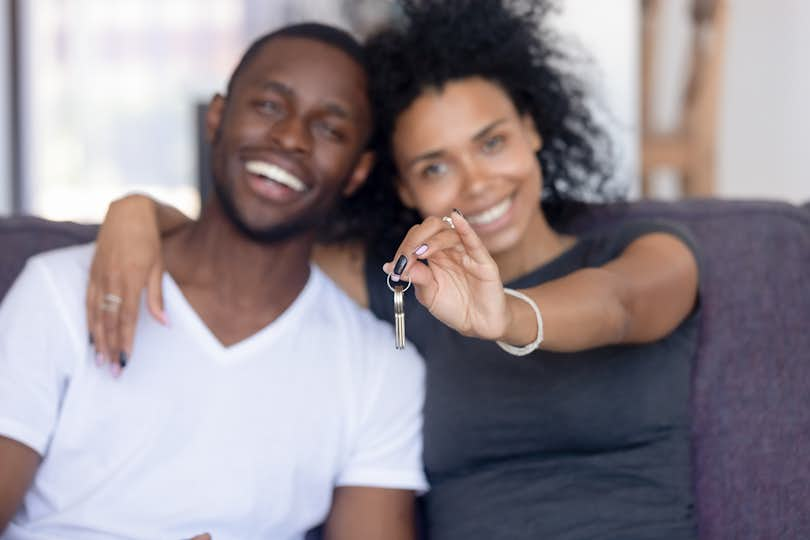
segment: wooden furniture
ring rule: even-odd
[[[642,0],[642,61],[641,153],[642,195],[647,196],[653,195],[652,172],[662,167],[674,169],[679,175],[682,196],[709,196],[715,194],[715,166],[717,119],[727,21],[727,0],[692,0],[692,33],[690,59],[685,90],[677,125],[670,132],[655,132],[651,124],[651,111],[654,86],[654,61],[659,45],[657,36],[662,0]]]

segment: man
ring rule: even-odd
[[[249,49],[231,78],[227,95],[213,98],[207,116],[216,193],[197,222],[182,227],[164,242],[166,309],[171,326],[158,325],[141,309],[132,357],[120,379],[93,367],[94,348],[87,344],[83,297],[93,246],[66,248],[31,259],[0,308],[0,530],[8,525],[3,539],[187,538],[205,530],[216,540],[255,538],[294,539],[325,520],[325,536],[338,539],[405,539],[413,536],[412,492],[426,488],[421,468],[421,413],[424,371],[416,354],[394,350],[392,329],[358,308],[309,262],[316,231],[337,202],[363,183],[372,161],[365,149],[372,127],[360,46],[343,32],[320,25],[297,25],[262,38]],[[106,294],[106,308],[117,309],[117,297]]]

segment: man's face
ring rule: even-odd
[[[213,134],[212,162],[215,187],[222,206],[238,228],[256,240],[269,242],[282,240],[313,229],[328,216],[340,196],[345,196],[358,187],[365,178],[371,163],[370,154],[363,154],[371,123],[366,90],[366,76],[361,66],[343,51],[315,40],[295,37],[277,37],[266,43],[246,65],[233,82],[229,96],[214,98],[209,113],[209,129]]]

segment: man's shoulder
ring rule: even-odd
[[[329,311],[329,315],[336,318],[347,326],[370,335],[385,334],[394,334],[391,325],[376,318],[370,310],[359,305],[350,297],[322,271],[315,270],[321,289],[324,308]]]
[[[27,262],[27,267],[38,268],[43,270],[49,274],[56,276],[61,276],[66,279],[77,277],[81,277],[86,278],[90,268],[95,247],[95,243],[65,247],[40,253],[31,257]]]
[[[25,297],[46,295],[53,302],[57,302],[69,308],[83,310],[86,287],[95,244],[89,244],[67,247],[40,253],[29,258],[15,283]]]

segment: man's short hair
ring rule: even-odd
[[[227,86],[227,93],[230,94],[235,81],[240,73],[267,43],[276,38],[283,37],[295,37],[319,41],[342,51],[348,55],[360,65],[364,72],[368,72],[364,47],[347,31],[325,24],[313,22],[306,22],[283,27],[260,37],[253,42],[247,50],[232,73]]]

